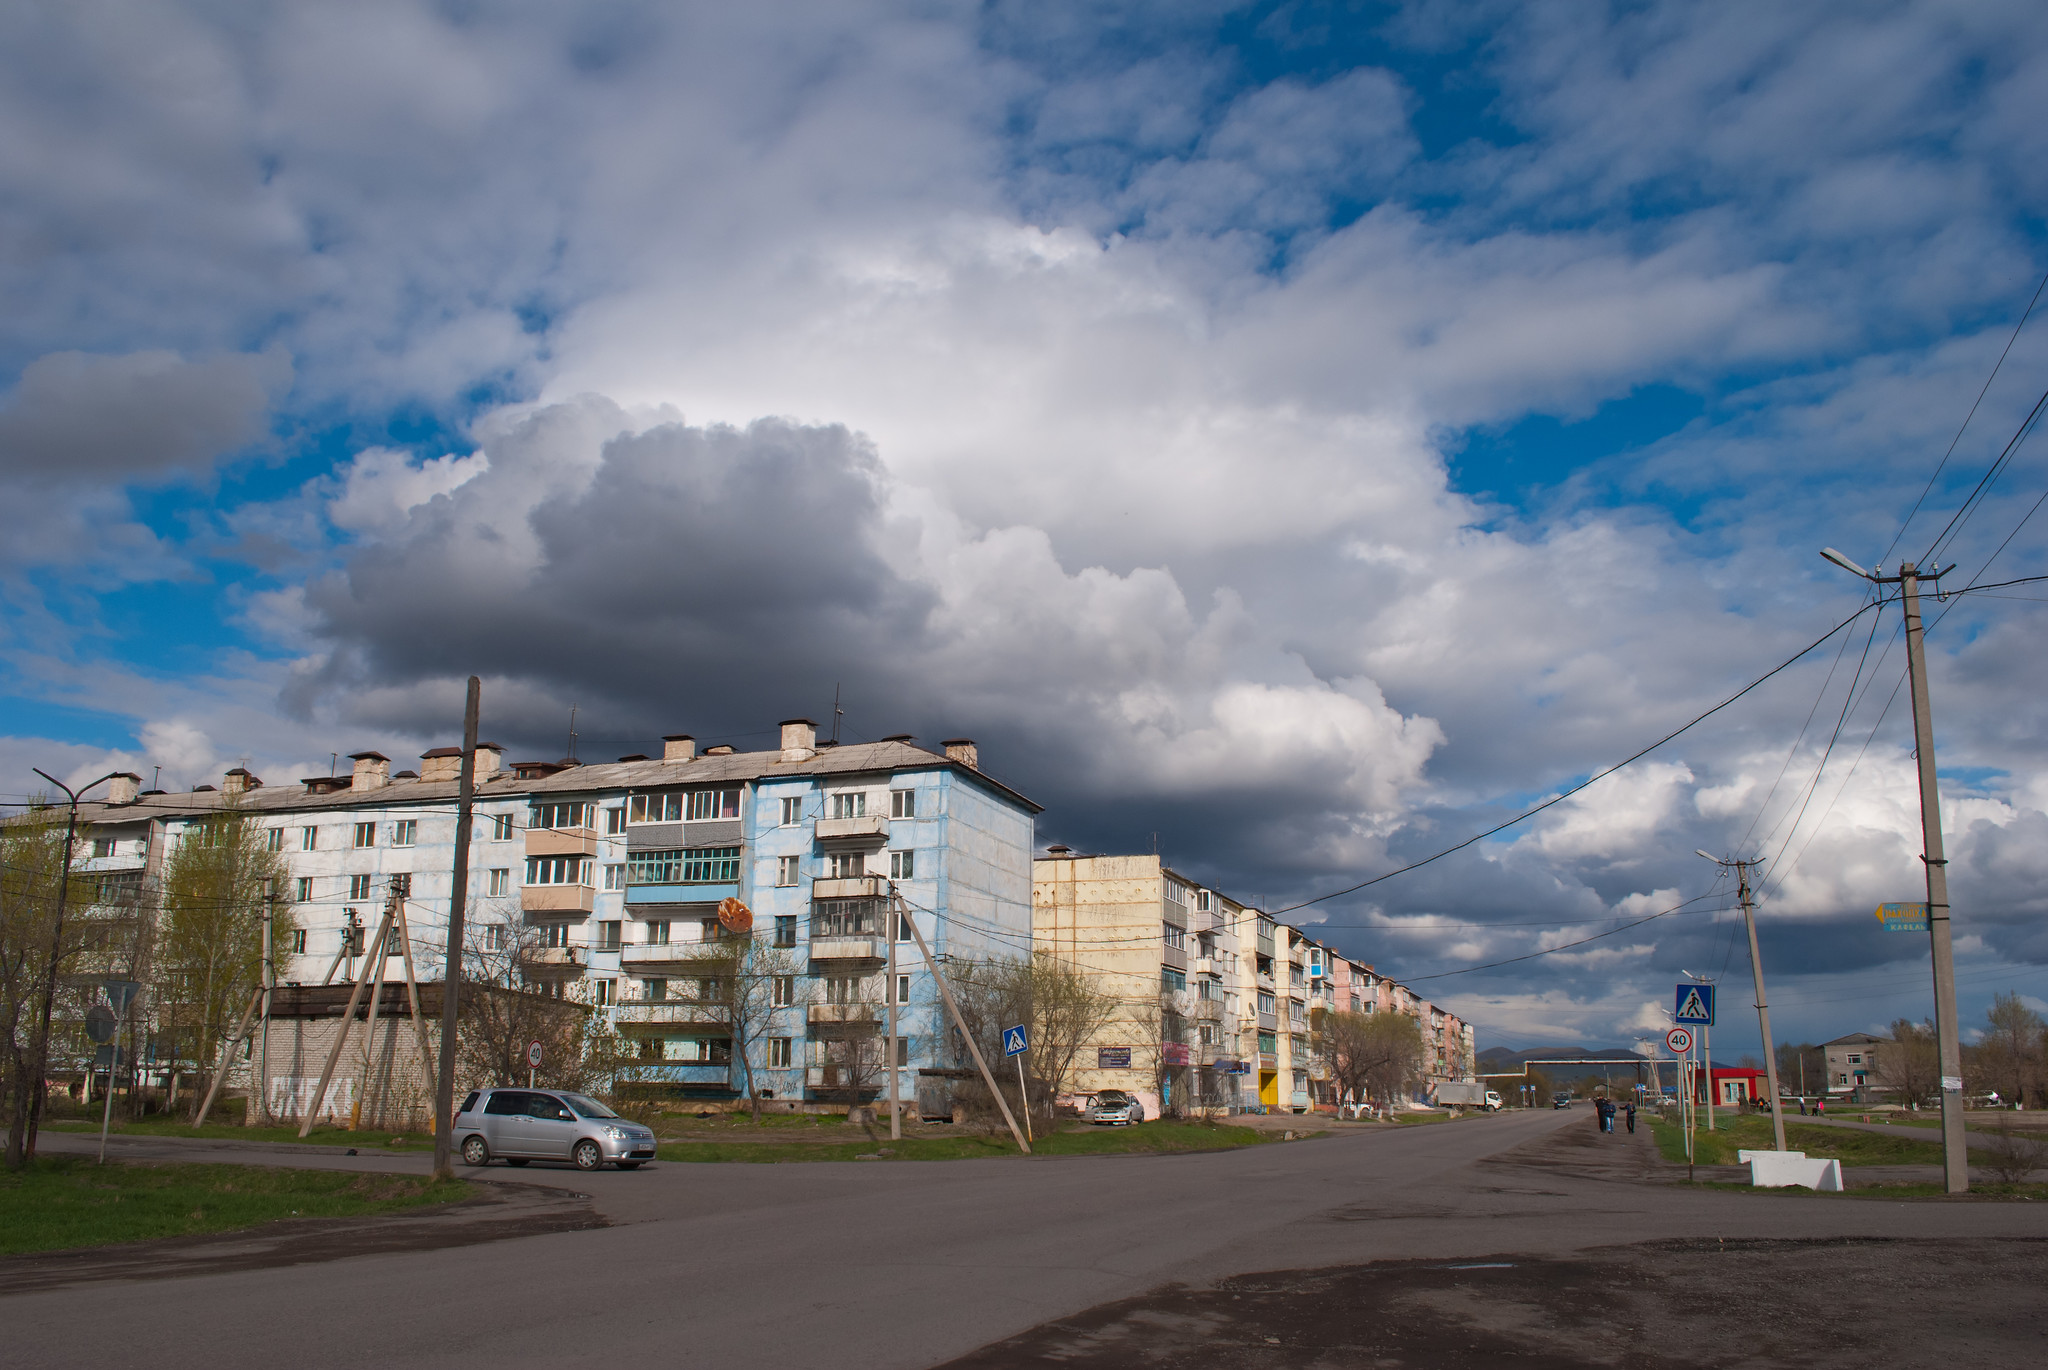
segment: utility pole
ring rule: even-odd
[[[70,804],[51,942],[29,1056],[34,1066],[25,1095],[16,1100],[8,1135],[6,1162],[9,1169],[18,1170],[34,1157],[48,1067],[48,1052],[57,983],[62,955],[64,925],[81,795],[121,773],[109,773],[76,791],[36,767],[34,772],[66,792]],[[109,1089],[111,1093],[115,1070],[110,1064]]]
[[[887,1038],[885,1071],[887,1076],[891,1134],[892,1141],[901,1139],[901,1122],[900,1091],[897,1056],[898,1025],[897,956],[896,950],[901,912],[901,895],[893,895],[888,905],[887,924],[886,1034]]]
[[[1969,1184],[1951,928],[1929,691],[1919,599],[1922,580],[1936,581],[1955,567],[1951,565],[1924,573],[1911,561],[1902,561],[1897,577],[1887,577],[1865,570],[1832,549],[1823,549],[1824,558],[1875,583],[1900,585],[1913,709],[1914,740],[1922,818],[1923,846],[1938,1049],[1946,1192],[1967,1193]]]
[[[1699,850],[1697,853],[1723,867],[1734,867],[1738,878],[1738,896],[1746,924],[1766,1070],[1772,1117],[1775,1149],[1781,1152],[1787,1150],[1781,1104],[1775,1045],[1771,1029],[1755,919],[1752,891],[1748,878],[1748,870],[1762,863],[1755,860],[1724,860]]]
[[[472,675],[467,682],[463,750],[460,763],[457,814],[449,920],[444,969],[441,1036],[435,1094],[434,1145],[434,1177],[452,1178],[454,1159],[452,1141],[454,1077],[465,907],[474,796],[475,762],[479,727],[480,679]]]

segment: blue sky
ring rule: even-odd
[[[7,793],[28,795],[32,764],[87,778],[119,763],[188,787],[240,762],[287,780],[367,745],[401,757],[450,740],[464,674],[483,674],[494,734],[557,755],[572,705],[592,749],[635,751],[669,730],[744,740],[843,691],[850,730],[978,737],[989,765],[1048,804],[1040,838],[1096,851],[1149,848],[1236,894],[1291,904],[1457,841],[1659,737],[1854,612],[1861,588],[1814,554],[1919,555],[1986,471],[2048,380],[2040,320],[2013,334],[2047,263],[2048,25],[2031,5],[1229,5],[443,6],[392,1],[354,6],[93,5],[11,16],[0,52],[0,266],[13,307],[0,322],[0,675]],[[1915,810],[1891,619],[1870,646],[1823,652],[1659,754],[1471,851],[1319,909],[1337,943],[1397,973],[1423,975],[1542,950],[1708,893],[1704,905],[1554,956],[1428,983],[1498,1042],[1621,1041],[1651,1031],[1678,966],[1747,973],[1699,846],[1771,860],[1764,939],[1783,1031],[1820,1038],[1927,1011],[1922,973],[1868,909],[1913,894]],[[1959,600],[1936,633],[1935,685],[1970,1013],[2001,988],[2047,997],[2040,608],[1990,597]],[[2042,572],[2042,454],[2027,442],[1952,542],[1964,578]]]

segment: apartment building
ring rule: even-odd
[[[975,743],[957,738],[929,751],[906,735],[835,747],[803,719],[782,723],[780,747],[751,753],[671,735],[659,759],[637,755],[609,763],[505,761],[502,746],[479,745],[467,904],[470,946],[483,957],[518,946],[521,974],[554,995],[600,1008],[636,1048],[647,1087],[701,1097],[734,1098],[743,1077],[717,987],[680,979],[719,936],[719,904],[736,898],[799,969],[777,992],[773,1015],[746,1059],[755,1087],[771,1098],[843,1102],[845,1042],[880,1030],[866,1006],[897,999],[899,1089],[914,1099],[916,1070],[949,1066],[935,985],[902,926],[885,922],[892,887],[938,958],[1015,955],[1031,945],[1031,857],[1036,804],[981,771]],[[81,866],[107,886],[109,900],[140,899],[185,831],[230,803],[250,816],[289,867],[295,932],[284,952],[283,982],[311,986],[350,975],[393,889],[404,896],[420,978],[437,979],[445,962],[460,749],[438,747],[397,774],[378,752],[355,753],[347,773],[270,786],[241,768],[190,793],[141,792],[136,776],[119,777],[106,801],[82,806]],[[896,983],[883,985],[891,935],[904,939]],[[869,1071],[863,1097],[882,1092]]]

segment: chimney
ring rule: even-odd
[[[460,747],[440,747],[421,754],[420,779],[424,782],[451,782],[459,780],[462,752]]]
[[[967,768],[978,770],[978,749],[973,739],[946,739],[942,744],[948,759]]]
[[[262,787],[263,781],[244,768],[238,767],[225,772],[221,788],[224,793],[236,794]]]
[[[357,792],[380,787],[389,782],[390,766],[389,759],[373,751],[349,754],[354,766],[351,790]]]
[[[665,735],[663,739],[664,747],[662,760],[667,763],[689,762],[695,759],[695,739],[690,735]]]
[[[479,742],[475,751],[474,774],[474,781],[480,784],[498,774],[503,766],[504,749],[500,744],[489,742]]]
[[[786,764],[796,764],[807,760],[816,754],[816,723],[806,718],[784,720],[780,725],[781,733],[781,760]]]
[[[732,755],[736,751],[731,745],[721,744],[707,749],[704,755],[707,757]]]
[[[107,802],[111,804],[126,804],[135,802],[139,795],[140,776],[132,773],[118,773],[110,779]]]

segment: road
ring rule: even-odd
[[[1058,1319],[1174,1284],[1198,1288],[1250,1272],[1352,1267],[1373,1261],[1465,1262],[1494,1257],[1569,1259],[1594,1248],[1671,1239],[2033,1239],[2048,1235],[2048,1214],[2017,1204],[1903,1204],[1690,1191],[1648,1182],[1655,1164],[1644,1137],[1598,1137],[1585,1111],[1507,1114],[1199,1155],[774,1165],[661,1164],[635,1173],[491,1169],[492,1180],[580,1191],[608,1226],[457,1246],[164,1278],[105,1280],[4,1296],[11,1367],[128,1364],[144,1349],[152,1367],[494,1366],[683,1365],[906,1370],[935,1365]],[[423,1156],[318,1156],[305,1163],[423,1171]],[[178,1146],[181,1159],[276,1159],[271,1153],[204,1154]]]

